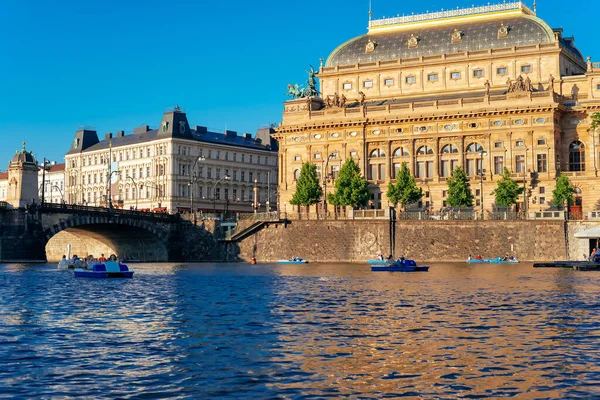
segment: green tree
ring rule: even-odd
[[[407,163],[403,163],[397,175],[395,184],[391,182],[388,187],[387,196],[389,200],[396,206],[399,202],[401,205],[403,210],[406,210],[407,205],[418,201],[424,196],[421,188],[417,187],[415,178],[411,174],[407,166]]]
[[[598,127],[599,129],[600,125],[600,115],[599,111],[594,113],[590,115],[591,122],[588,132],[595,132]]]
[[[492,195],[495,195],[495,201],[497,206],[502,207],[509,207],[516,204],[518,196],[522,194],[524,190],[524,188],[518,185],[516,181],[511,178],[511,175],[507,168],[504,168],[504,171],[502,177],[498,182],[497,187],[492,193]]]
[[[351,206],[354,208],[366,206],[370,197],[368,190],[369,183],[361,174],[360,169],[356,162],[350,157],[343,165],[335,182],[335,192],[328,195],[328,200],[331,204],[339,206]]]
[[[297,205],[310,206],[317,203],[321,200],[323,192],[319,181],[317,177],[316,169],[316,165],[308,162],[303,164],[296,186],[296,190],[289,204]]]
[[[561,207],[567,204],[572,204],[574,201],[574,197],[575,189],[567,176],[561,173],[557,179],[555,188],[552,193],[553,194],[552,205]]]
[[[462,168],[459,166],[452,171],[451,177],[447,180],[448,188],[448,192],[447,205],[454,207],[472,207],[474,197],[471,190],[469,180]]]

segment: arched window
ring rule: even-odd
[[[585,171],[585,145],[579,141],[575,141],[570,144],[569,149],[569,171]]]
[[[477,143],[472,143],[467,146],[467,151],[468,153],[475,152],[479,152],[483,151],[483,147]]]
[[[300,176],[300,171],[301,170],[298,169],[294,170],[294,181],[298,181],[298,180]]]
[[[393,157],[407,157],[409,156],[409,152],[403,147],[398,147],[400,148],[395,149],[393,153]]]
[[[433,150],[428,146],[421,146],[417,151],[417,155],[431,155],[433,154]]]
[[[383,150],[379,149],[374,149],[376,150],[371,151],[370,156],[372,158],[385,157],[385,153]]]
[[[455,145],[451,144],[446,144],[442,149],[442,154],[457,153],[458,153],[458,149]]]

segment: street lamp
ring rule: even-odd
[[[254,186],[253,191],[254,195],[253,202],[254,213],[256,214],[257,213],[258,205],[258,194],[257,183],[257,179],[255,179],[254,182]]]
[[[216,195],[215,197],[216,190],[216,186],[223,180],[229,180],[231,179],[230,175],[226,174],[221,179],[217,180],[213,186],[213,213],[217,214],[216,213]]]
[[[524,218],[527,219],[527,202],[528,204],[527,195],[526,181],[527,167],[527,153],[529,149],[525,147],[525,153],[524,162],[525,160],[523,171],[523,178],[524,176],[523,183],[523,193],[524,199],[523,206],[524,214]]]
[[[135,187],[136,191],[135,198],[135,209],[137,212],[138,207],[138,203],[139,191],[138,185],[135,181],[131,176],[126,176],[126,179],[130,179],[133,183]]]
[[[337,153],[333,153],[329,154],[326,161],[324,174],[323,177],[323,184],[324,188],[323,193],[323,207],[325,215],[326,217],[327,215],[327,188],[326,184],[328,180],[333,178],[333,175],[330,173],[328,173],[328,167],[329,161],[333,158],[337,158]]]
[[[483,183],[483,177],[484,173],[483,164],[483,157],[487,155],[487,154],[486,150],[485,152],[481,146],[479,150],[481,163],[480,164],[480,191],[481,213],[481,219],[485,218],[484,217],[484,202]]]
[[[120,171],[116,170],[115,171],[111,171],[108,177],[107,182],[107,187],[108,197],[107,195],[108,201],[108,208],[111,209],[112,209],[112,188],[110,187],[111,185],[112,176],[115,174],[120,174]]]
[[[46,166],[50,161],[45,158],[43,160],[42,171],[43,169],[42,180],[42,190],[41,203],[43,207],[45,200],[45,178]]]
[[[192,178],[188,184],[188,185],[190,189],[190,211],[193,215],[193,220],[195,226],[196,224],[196,214],[194,210],[194,185],[198,180],[195,170],[196,166],[199,161],[205,161],[205,157],[201,156],[195,160],[195,161],[192,167]]]

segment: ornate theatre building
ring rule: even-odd
[[[425,193],[420,207],[437,210],[445,206],[448,188],[446,181],[455,167],[461,166],[470,177],[476,208],[493,209],[493,192],[505,166],[526,189],[518,207],[534,211],[549,209],[557,175],[563,171],[577,188],[575,211],[581,206],[583,212],[600,209],[600,181],[598,177],[600,142],[597,132],[588,132],[591,114],[600,109],[600,65],[584,59],[571,37],[565,37],[561,29],[553,29],[520,1],[501,4],[369,21],[368,33],[344,43],[334,50],[318,72],[321,97],[298,96],[284,104],[283,120],[275,135],[280,144],[279,159],[280,202],[282,206],[292,198],[302,162],[315,162],[322,181],[333,182],[344,161],[350,157],[356,160],[369,181],[373,208],[387,208],[386,190],[405,161]],[[326,184],[329,193],[334,184]]]

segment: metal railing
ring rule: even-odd
[[[154,212],[135,210],[131,210],[115,208],[100,207],[53,203],[44,203],[39,207],[40,211],[72,212],[77,213],[82,213],[86,212],[91,213],[101,213],[134,217],[140,217],[164,220],[176,220],[180,218],[180,216],[176,214],[170,214],[163,212]]]

